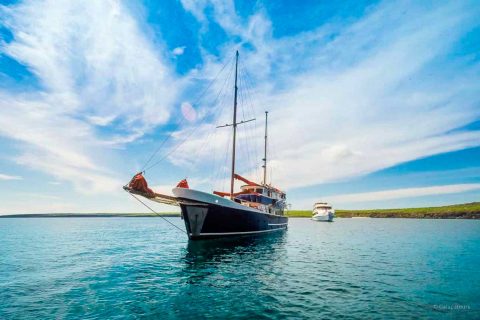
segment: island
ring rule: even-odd
[[[354,218],[358,217],[375,218],[403,218],[426,219],[480,219],[480,202],[474,202],[471,203],[434,207],[410,208],[388,209],[377,209],[355,210],[344,210],[340,209],[335,211],[335,216],[342,218]],[[312,213],[312,210],[292,210],[288,212],[288,217],[311,217]]]
[[[388,209],[343,210],[338,208],[334,214],[338,218],[358,218],[362,217],[369,218],[402,218],[425,219],[480,219],[480,202],[469,203],[435,207],[410,208]],[[152,213],[50,213],[28,214],[20,214],[0,215],[0,218],[70,218],[74,217],[81,218],[89,218],[128,217],[179,217],[181,212],[163,212],[158,214]],[[290,210],[286,212],[288,217],[293,218],[309,218],[313,215],[311,210]]]

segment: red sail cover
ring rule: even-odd
[[[185,188],[189,189],[189,187],[188,183],[186,179],[181,180],[179,183],[178,183],[176,187],[181,188]]]
[[[129,187],[134,190],[137,191],[148,194],[153,195],[154,193],[148,186],[146,179],[143,177],[142,173],[137,173],[132,179],[129,184]]]

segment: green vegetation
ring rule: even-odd
[[[480,202],[437,207],[414,208],[396,209],[383,209],[361,210],[336,210],[336,217],[350,218],[355,217],[386,218],[427,218],[450,219],[460,218],[465,219],[480,219]],[[312,211],[308,210],[292,210],[287,212],[289,217],[312,217]]]
[[[348,218],[357,217],[384,218],[421,218],[444,219],[453,219],[457,218],[466,219],[480,219],[480,202],[437,207],[414,208],[396,209],[382,209],[360,210],[336,210],[336,217]],[[84,213],[80,214],[76,213],[63,213],[41,214],[26,214],[0,215],[0,218],[6,218],[21,217],[28,218],[51,217],[154,217],[158,216],[169,217],[176,217],[180,216],[180,212],[163,212],[158,214],[150,213]],[[287,217],[298,218],[310,218],[313,212],[309,210],[291,210],[287,212]]]

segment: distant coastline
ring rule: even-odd
[[[480,202],[474,202],[472,203],[460,204],[445,206],[435,207],[387,209],[348,210],[336,210],[335,214],[336,217],[347,218],[366,217],[371,218],[402,218],[425,219],[480,219]],[[288,213],[289,217],[311,217],[311,210],[293,210]]]
[[[336,210],[336,217],[345,218],[367,217],[370,218],[402,218],[425,219],[480,219],[480,202],[469,203],[437,207],[411,208],[397,209],[382,209],[360,210]],[[57,213],[35,214],[22,214],[0,215],[0,218],[95,218],[118,217],[124,217],[128,218],[133,217],[180,217],[180,212],[166,212],[157,214],[149,213]],[[310,218],[312,214],[312,210],[291,210],[286,214],[292,218]]]
[[[149,213],[53,213],[31,214],[18,214],[4,215],[0,215],[0,218],[94,218],[117,217],[160,217],[179,217],[181,213],[170,212],[172,213],[161,213],[157,214]]]

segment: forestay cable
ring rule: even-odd
[[[131,193],[127,191],[131,196],[141,203],[156,215],[161,218],[165,220],[166,222],[170,224],[183,233],[187,234],[188,233],[176,225],[169,221],[164,217],[163,217],[142,201],[136,197],[136,196]]]

